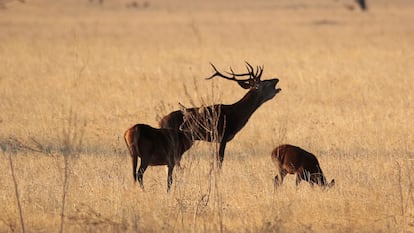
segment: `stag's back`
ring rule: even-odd
[[[179,127],[182,125],[183,121],[184,114],[179,110],[178,110],[170,113],[162,118],[159,123],[160,128],[164,128],[171,129],[179,130]]]

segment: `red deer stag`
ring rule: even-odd
[[[263,67],[257,67],[256,72],[250,64],[246,62],[248,73],[236,74],[230,67],[230,72],[226,72],[227,74],[220,73],[212,63],[211,65],[215,72],[207,80],[218,77],[237,82],[242,88],[250,90],[240,100],[233,104],[218,104],[202,108],[190,108],[186,110],[185,115],[180,111],[174,111],[162,118],[160,122],[160,128],[166,128],[179,129],[185,131],[191,131],[195,140],[211,141],[220,142],[218,158],[218,167],[221,168],[224,157],[225,148],[227,143],[234,138],[237,133],[244,127],[254,112],[265,102],[273,98],[282,89],[276,87],[279,80],[276,78],[262,81],[261,78],[263,71]],[[206,119],[206,115],[212,116],[216,112],[216,124],[214,124],[215,129],[210,130],[201,124]],[[216,137],[212,137],[211,131],[217,132]],[[235,78],[246,76],[249,78],[241,79]]]
[[[137,124],[125,131],[124,137],[132,158],[133,175],[135,182],[139,181],[141,188],[144,189],[143,180],[143,175],[148,166],[168,165],[167,191],[169,191],[173,180],[172,176],[174,167],[177,163],[179,165],[183,153],[189,149],[193,145],[193,141],[190,135],[175,129],[157,129],[145,124]],[[138,157],[140,157],[141,163],[137,172],[137,167]]]
[[[273,161],[278,169],[278,175],[276,175],[274,180],[275,190],[278,186],[282,185],[284,177],[288,174],[296,174],[296,186],[303,180],[309,182],[312,186],[316,184],[322,187],[332,187],[335,183],[334,179],[328,184],[317,159],[313,154],[306,151],[296,146],[284,144],[277,147],[272,151],[271,157]]]

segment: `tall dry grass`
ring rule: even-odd
[[[413,161],[413,66],[413,4],[407,0],[371,2],[368,13],[344,9],[341,1],[225,1],[151,1],[148,8],[125,8],[126,1],[106,1],[102,6],[84,1],[41,1],[23,3],[15,2],[7,3],[7,9],[0,10],[0,146],[3,153],[0,157],[0,232],[28,231],[97,232],[324,232],[409,232],[414,230]],[[160,116],[179,108],[179,103],[189,106],[203,104],[206,100],[232,104],[246,93],[235,84],[224,80],[203,80],[211,74],[209,61],[224,69],[231,65],[236,70],[243,70],[245,59],[253,64],[265,64],[263,78],[279,77],[282,91],[277,97],[260,107],[245,127],[227,147],[222,172],[212,176],[210,163],[215,144],[199,142],[183,156],[182,169],[177,169],[171,194],[165,192],[165,167],[151,167],[145,172],[146,192],[133,183],[130,160],[122,135],[127,128],[138,122],[156,126]],[[276,171],[270,159],[270,151],[280,143],[296,144],[316,154],[328,179],[336,178],[336,187],[327,191],[312,189],[306,184],[294,187],[294,177],[287,177],[282,189],[274,193],[272,180]]]

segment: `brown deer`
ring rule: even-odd
[[[200,140],[212,142],[213,141],[220,143],[218,157],[217,155],[218,167],[221,168],[224,157],[225,148],[227,143],[232,140],[235,136],[246,124],[254,112],[265,102],[273,98],[282,89],[276,87],[279,80],[276,78],[262,81],[261,78],[263,71],[263,67],[258,66],[256,72],[250,64],[246,62],[247,73],[236,74],[230,67],[230,72],[220,73],[212,63],[211,65],[215,72],[207,80],[211,79],[215,77],[220,77],[228,80],[237,82],[243,89],[248,89],[248,91],[240,100],[233,104],[218,104],[201,108],[189,108],[184,113],[181,111],[174,111],[162,118],[160,122],[160,128],[166,128],[179,129],[185,131],[191,131],[195,140]],[[206,120],[208,121],[215,120],[215,124],[206,124]],[[241,79],[235,78],[246,76],[249,78]],[[211,129],[205,126],[207,125],[213,125]],[[211,132],[216,132],[216,136],[212,135]],[[211,119],[214,114],[217,119]]]
[[[276,166],[278,170],[278,175],[275,176],[274,180],[275,190],[278,186],[282,185],[284,177],[288,174],[296,174],[296,186],[303,180],[309,182],[312,186],[316,184],[322,187],[332,187],[335,183],[334,178],[328,184],[317,159],[312,153],[306,151],[299,147],[291,145],[285,144],[277,147],[272,151],[271,157]]]
[[[172,177],[174,166],[179,164],[183,153],[189,149],[193,145],[193,141],[190,135],[175,129],[157,129],[145,124],[137,124],[127,130],[124,135],[125,141],[130,152],[132,159],[133,176],[135,181],[139,181],[141,188],[144,189],[143,179],[143,175],[148,166],[168,165],[167,191],[169,191],[173,180]],[[137,172],[137,167],[138,157],[140,157],[141,163]]]

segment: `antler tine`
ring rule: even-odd
[[[255,76],[254,75],[255,78],[260,80],[261,76],[263,72],[264,66],[257,66],[257,70]]]
[[[231,66],[229,67],[230,71],[231,72],[225,72],[231,75],[233,75],[234,78],[236,75],[233,70]]]
[[[256,66],[256,71],[254,76],[256,79],[258,75],[260,70],[260,66]]]
[[[215,73],[211,76],[205,79],[207,80],[212,79],[216,74],[218,72],[215,66],[210,62],[210,64],[216,73]]]
[[[249,78],[245,79],[237,79],[237,81],[247,81],[251,79],[251,75],[252,75],[250,71],[250,69],[248,73],[244,73],[238,74],[234,73],[233,69],[230,67],[231,74],[230,72],[225,72],[232,75],[233,75],[233,77],[249,76]]]
[[[220,73],[214,65],[210,62],[210,64],[214,70],[215,72],[214,74],[207,78],[206,78],[207,80],[211,79],[216,76],[218,76],[226,79],[233,80],[234,80],[234,76],[233,78],[229,77],[226,76]]]
[[[264,67],[264,66],[263,64],[260,68],[260,72],[258,76],[256,77],[259,79],[260,79],[263,73]]]
[[[245,60],[246,66],[249,72],[252,77],[250,77],[256,79],[260,80],[261,76],[263,72],[264,66],[256,66],[256,73],[254,70],[253,66],[251,65],[246,61]]]
[[[246,66],[247,70],[248,68],[249,74],[254,76],[254,68],[246,61],[245,60]]]
[[[233,69],[230,66],[230,71],[232,72],[225,72],[228,74],[232,75],[233,77],[229,77],[225,75],[224,75],[218,71],[216,67],[211,63],[210,63],[213,68],[215,72],[213,75],[205,79],[207,79],[208,80],[214,78],[212,77],[218,76],[229,80],[238,81],[247,81],[251,78],[250,77],[247,79],[237,79],[234,77],[238,76],[244,76],[248,75],[251,76],[251,74],[250,72],[245,74],[238,74],[234,73]]]

